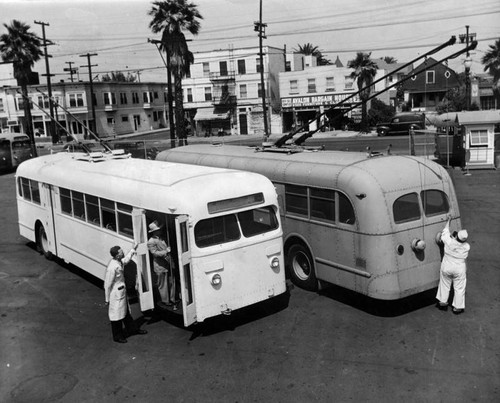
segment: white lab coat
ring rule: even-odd
[[[440,280],[436,298],[443,303],[447,303],[451,286],[453,283],[454,293],[453,306],[457,309],[465,309],[466,269],[466,260],[471,246],[466,242],[461,242],[451,237],[448,223],[442,231],[441,239],[444,245],[444,256],[441,264],[440,275]]]
[[[135,252],[135,250],[131,249],[124,258],[120,261],[113,259],[109,262],[106,271],[104,284],[105,296],[105,300],[109,305],[108,313],[110,321],[117,321],[122,319],[126,316],[128,305],[124,275],[124,267],[131,259]]]

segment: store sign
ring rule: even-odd
[[[312,96],[298,97],[282,98],[281,101],[282,108],[290,108],[301,107],[314,106],[329,105],[333,105],[342,101],[353,94],[347,93],[337,94],[326,95]],[[359,96],[357,95],[350,100],[351,103],[359,102]]]

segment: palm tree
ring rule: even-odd
[[[37,35],[30,31],[31,27],[27,24],[14,19],[10,25],[3,24],[8,31],[0,36],[0,53],[4,62],[13,62],[14,74],[23,95],[24,117],[24,125],[27,135],[29,136],[36,156],[36,149],[32,122],[31,107],[28,96],[28,91],[27,87],[31,77],[33,64],[38,61],[43,54],[41,47],[41,40]]]
[[[377,66],[375,62],[370,59],[371,53],[358,52],[355,59],[348,62],[348,67],[354,69],[350,76],[357,81],[358,89],[360,90],[365,87],[368,87],[359,93],[360,98],[362,102],[362,108],[361,131],[366,132],[368,131],[367,112],[367,99],[369,98],[371,90],[371,85],[373,82],[377,72]]]
[[[190,66],[194,60],[193,54],[189,51],[183,30],[195,35],[199,34],[200,24],[199,20],[203,18],[199,12],[196,5],[186,0],[164,0],[162,1],[154,1],[151,9],[148,14],[153,17],[149,25],[153,33],[161,33],[162,35],[160,50],[165,51],[167,55],[167,65],[171,71],[167,72],[174,75],[175,119],[177,134],[181,144],[187,144],[187,139],[184,115],[182,85],[182,79],[189,71]]]
[[[315,57],[316,57],[318,66],[319,65],[330,65],[333,63],[328,59],[326,59],[318,47],[310,43],[307,43],[303,45],[298,44],[298,48],[294,48],[293,51],[304,55],[311,55]]]
[[[488,52],[485,53],[482,59],[482,62],[484,66],[484,71],[488,71],[488,72],[493,78],[493,85],[492,87],[495,94],[499,97],[500,95],[500,39],[497,39],[494,45],[490,45]]]

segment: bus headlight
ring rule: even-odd
[[[214,274],[211,279],[211,282],[213,286],[217,286],[221,285],[222,280],[220,275],[218,274]]]
[[[270,267],[273,269],[278,269],[280,266],[279,258],[276,256],[270,260]]]

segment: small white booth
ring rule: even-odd
[[[439,116],[444,121],[436,124],[436,126],[443,126],[446,121],[446,126],[454,126],[460,128],[460,131],[464,137],[462,138],[463,149],[465,152],[465,167],[469,169],[476,169],[495,168],[495,125],[500,124],[500,110],[486,110],[482,111],[474,111],[452,112]],[[446,119],[443,118],[447,115]]]

